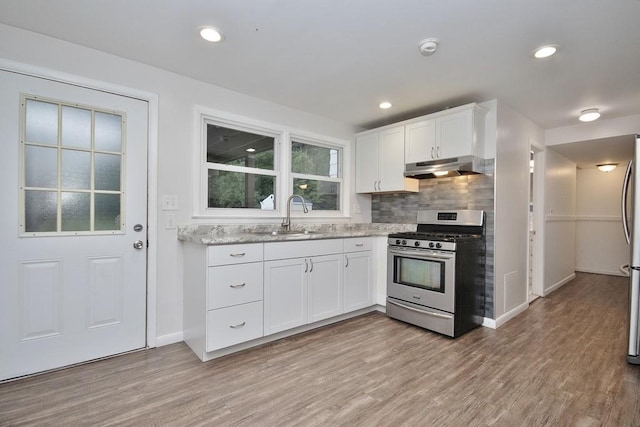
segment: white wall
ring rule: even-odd
[[[502,102],[497,102],[497,118],[495,176],[495,317],[499,324],[501,315],[509,317],[526,308],[528,302],[527,271],[528,235],[529,146],[530,140],[539,141],[543,139],[543,130],[534,123]]]
[[[621,165],[612,172],[604,173],[595,168],[591,169],[578,169],[576,187],[576,271],[615,275],[622,275],[619,269],[620,265],[627,264],[630,258],[630,247],[626,243],[622,229],[621,214],[621,192],[625,169],[625,165]]]
[[[191,223],[191,203],[192,145],[194,141],[194,106],[198,105],[296,129],[342,139],[353,140],[356,130],[351,126],[207,84],[146,65],[8,26],[0,25],[0,58],[73,75],[88,79],[126,87],[159,95],[158,152],[158,195],[177,195],[179,204],[177,219],[179,224]],[[160,343],[181,339],[182,329],[182,292],[181,247],[176,238],[176,230],[157,229],[158,238],[157,297],[157,335]],[[160,211],[159,224],[164,224],[164,214]]]
[[[576,234],[575,230],[576,198],[576,164],[549,149],[544,151],[545,176],[544,217],[544,271],[543,294],[546,295],[575,277],[575,265],[576,261],[575,248]]]

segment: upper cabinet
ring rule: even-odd
[[[413,163],[472,155],[484,158],[483,151],[485,111],[475,103],[412,120],[406,124],[405,163]]]
[[[418,192],[418,180],[404,177],[405,161],[404,157],[405,147],[405,126],[397,126],[378,131],[368,132],[358,135],[356,139],[356,193],[394,192]]]

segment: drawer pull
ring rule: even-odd
[[[357,247],[362,247],[365,245],[363,243],[359,243],[354,245]]]
[[[233,253],[229,255],[232,257],[242,257],[246,255],[246,253],[237,253],[233,254]]]
[[[242,327],[245,326],[246,322],[244,320],[243,322],[235,325],[230,325],[229,327],[233,329],[237,329]]]
[[[247,285],[245,284],[247,283],[243,283],[239,284],[235,284],[229,285],[231,289],[232,288],[235,289],[242,288]]]

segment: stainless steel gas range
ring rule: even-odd
[[[456,337],[482,324],[484,305],[484,289],[485,213],[480,210],[428,210],[418,212],[417,232],[390,234],[388,240],[387,316],[452,337]]]

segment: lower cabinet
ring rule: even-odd
[[[224,352],[232,352],[227,348],[263,337],[334,317],[373,305],[371,243],[371,238],[333,239],[210,246],[186,244],[184,248],[184,340],[201,360],[208,360]]]

